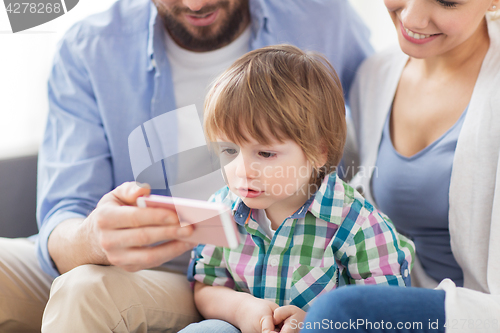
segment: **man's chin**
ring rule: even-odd
[[[226,45],[228,43],[222,43],[218,38],[217,33],[208,33],[198,34],[192,33],[188,39],[184,38],[179,40],[173,36],[173,37],[177,44],[186,49],[196,52],[203,52],[215,50],[220,48]]]
[[[221,26],[216,23],[209,26],[200,27],[191,25],[188,30],[186,29],[190,36],[192,40],[198,43],[208,42],[212,41],[216,41],[220,34]]]
[[[215,50],[220,48],[228,44],[233,41],[241,30],[242,25],[249,21],[248,5],[248,1],[242,1],[241,6],[233,10],[220,7],[217,14],[216,20],[211,24],[204,26],[197,26],[190,23],[184,16],[184,12],[175,13],[175,11],[170,15],[167,13],[163,13],[163,18],[167,29],[175,41],[181,46],[189,50],[201,52]]]

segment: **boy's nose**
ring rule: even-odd
[[[255,178],[256,176],[256,171],[255,167],[252,162],[247,159],[242,155],[244,154],[239,154],[239,156],[232,162],[236,164],[235,173],[235,175],[240,178],[248,179],[249,178]]]

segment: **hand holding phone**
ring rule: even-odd
[[[155,195],[151,195],[148,197],[139,197],[137,200],[138,207],[162,208],[176,211],[180,221],[181,227],[192,224],[195,230],[192,235],[183,239],[184,241],[202,244],[211,244],[216,246],[229,247],[233,249],[239,246],[239,240],[237,227],[232,217],[230,208],[221,203],[217,203],[183,198],[178,198]]]

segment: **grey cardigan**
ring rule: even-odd
[[[463,126],[458,141],[453,164],[450,189],[450,202],[449,219],[452,251],[464,273],[464,288],[459,288],[449,279],[443,280],[439,285],[427,276],[417,261],[412,274],[412,285],[442,289],[446,291],[446,299],[445,303],[447,327],[446,332],[500,332],[500,162],[499,158],[500,146],[500,19],[494,20],[487,16],[488,27],[491,43],[477,80]],[[389,112],[402,71],[409,58],[397,48],[376,55],[366,61],[360,68],[350,94],[352,116],[360,163],[359,170],[350,183],[355,187],[362,191],[370,202],[374,202],[371,192],[370,183],[376,161],[384,123]],[[496,318],[498,326],[491,326]]]

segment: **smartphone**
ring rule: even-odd
[[[138,197],[136,206],[141,207],[162,208],[176,211],[180,222],[181,226],[194,225],[194,233],[189,237],[183,238],[183,240],[200,244],[209,244],[217,246],[228,247],[233,249],[238,247],[239,243],[239,235],[236,224],[233,219],[231,209],[224,204],[191,199],[170,197],[158,195],[151,195],[147,197]]]

